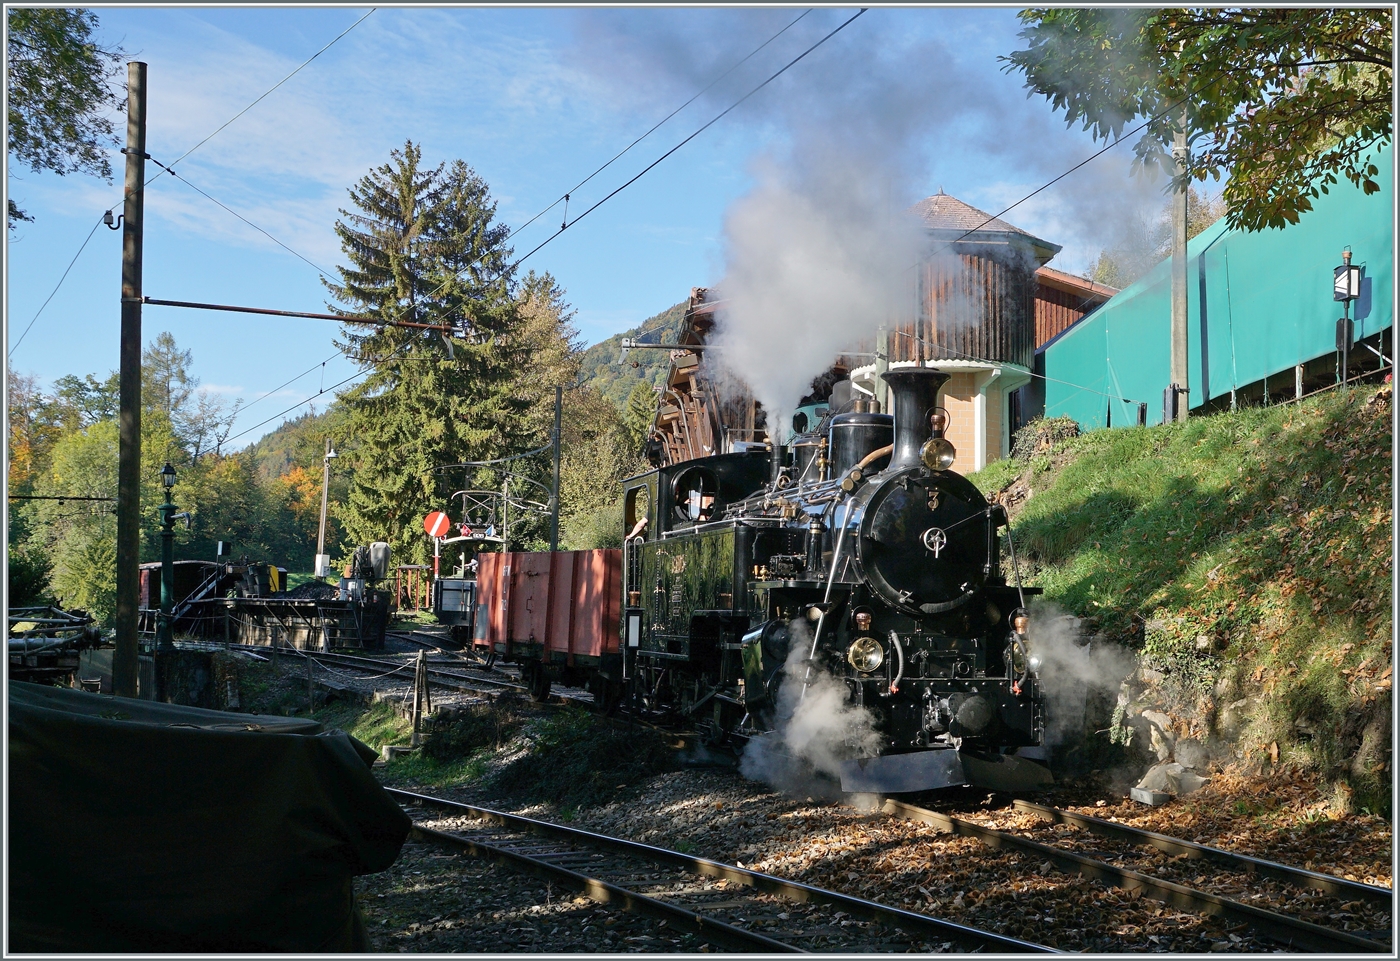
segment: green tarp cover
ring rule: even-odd
[[[8,952],[348,952],[368,949],[364,929],[353,899],[351,877],[384,870],[396,859],[412,822],[371,775],[373,751],[347,734],[304,719],[234,714],[10,681],[8,696]]]

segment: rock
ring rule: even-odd
[[[1168,791],[1171,775],[1174,773],[1179,774],[1184,770],[1179,764],[1171,763],[1159,763],[1149,768],[1135,787],[1144,791]]]
[[[1217,724],[1217,729],[1222,737],[1228,740],[1237,740],[1257,708],[1257,699],[1246,697],[1230,703],[1220,712]]]
[[[1142,712],[1140,716],[1151,724],[1150,735],[1151,750],[1156,754],[1159,761],[1165,761],[1172,756],[1174,744],[1174,738],[1171,733],[1173,726],[1172,719],[1161,712],[1149,710]]]
[[[1165,792],[1135,787],[1129,790],[1131,799],[1150,806],[1162,806],[1172,797]]]
[[[1210,755],[1206,747],[1198,740],[1194,738],[1185,738],[1176,742],[1174,750],[1174,760],[1187,769],[1202,770],[1208,770]]]
[[[1205,652],[1211,650],[1214,646],[1214,640],[1208,635],[1198,635],[1195,640],[1195,647],[1197,651]]]
[[[1208,783],[1209,779],[1201,777],[1189,771],[1184,771],[1176,777],[1176,795],[1181,796],[1192,794]]]
[[[1144,792],[1161,791],[1177,796],[1188,795],[1200,789],[1208,780],[1188,771],[1181,763],[1170,762],[1155,765],[1146,772],[1136,787]]]
[[[1139,668],[1139,675],[1143,683],[1147,685],[1156,685],[1161,683],[1164,679],[1164,673],[1144,665]]]

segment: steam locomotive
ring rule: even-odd
[[[895,793],[971,784],[1015,789],[1048,783],[1048,770],[1024,758],[1042,742],[1044,723],[1043,699],[1027,640],[1026,596],[1039,592],[1008,583],[1000,569],[999,529],[1007,524],[1005,513],[951,467],[956,452],[944,435],[949,420],[936,401],[947,374],[923,367],[896,368],[883,374],[893,396],[893,415],[862,409],[827,414],[815,430],[772,445],[667,465],[623,482],[628,536],[623,549],[622,666],[639,710],[689,718],[711,743],[773,736],[819,678],[844,683],[847,709],[865,710],[877,737],[839,764],[843,791]]]

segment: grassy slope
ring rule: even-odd
[[[998,462],[971,478],[986,492],[1029,487],[1032,495],[1011,513],[1018,552],[1047,597],[1079,616],[1095,618],[1102,631],[1138,647],[1147,665],[1163,673],[1156,695],[1199,736],[1236,726],[1229,713],[1242,714],[1239,743],[1255,761],[1279,760],[1335,780],[1343,791],[1357,790],[1365,804],[1388,806],[1390,721],[1391,447],[1389,393],[1360,388],[1283,407],[1244,410],[1159,427],[1097,431],[1062,443],[1026,463]]]

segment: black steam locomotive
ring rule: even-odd
[[[1025,596],[1035,591],[1008,584],[1000,569],[999,528],[1006,525],[1005,513],[951,467],[956,452],[943,435],[948,416],[936,403],[946,373],[909,367],[884,374],[893,396],[893,416],[860,409],[825,417],[816,430],[780,445],[681,462],[627,480],[624,501],[630,535],[624,549],[624,615],[622,629],[627,671],[640,709],[687,717],[714,743],[773,735],[816,678],[838,678],[846,686],[846,708],[867,710],[878,737],[839,765],[843,791],[902,792],[973,783],[997,787],[1032,787],[1048,781],[1048,771],[1014,752],[1040,745],[1045,721],[1038,681],[1026,643]]]

